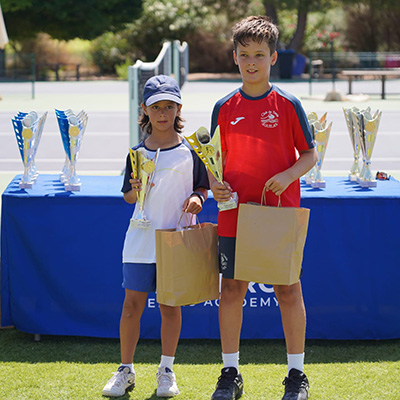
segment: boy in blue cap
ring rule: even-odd
[[[202,205],[206,198],[209,186],[206,169],[201,161],[180,134],[183,127],[181,115],[182,102],[179,86],[173,78],[162,74],[151,78],[146,82],[143,93],[143,112],[139,121],[140,128],[147,133],[147,138],[132,150],[142,149],[146,154],[148,159],[154,158],[156,151],[160,148],[152,187],[146,199],[145,208],[146,216],[151,222],[151,226],[145,229],[130,227],[126,233],[123,252],[123,286],[125,290],[125,297],[120,324],[121,364],[118,370],[105,386],[102,395],[115,397],[122,396],[135,385],[135,373],[133,365],[133,358],[140,333],[140,319],[146,304],[148,292],[156,292],[156,263],[155,230],[176,228],[182,212],[197,214],[202,210]],[[171,397],[179,394],[173,367],[174,359],[181,328],[181,308],[160,304],[162,357],[157,374],[157,397]],[[138,192],[142,186],[141,182],[133,177],[129,153],[126,162],[126,169],[122,190],[125,201],[131,204],[136,202]]]

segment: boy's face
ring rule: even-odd
[[[277,59],[277,55],[276,50],[271,56],[269,45],[265,42],[258,43],[250,39],[246,47],[238,43],[237,48],[233,53],[235,64],[238,65],[244,85],[264,85],[269,82],[270,70],[271,66],[275,64]]]
[[[163,100],[152,104],[153,105],[148,106],[142,105],[144,112],[149,118],[150,122],[152,126],[153,132],[157,130],[160,131],[164,131],[174,129],[175,118],[179,115],[181,110],[182,106],[172,101],[167,100]]]

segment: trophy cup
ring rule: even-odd
[[[322,176],[321,169],[329,139],[330,134],[332,125],[332,121],[328,126],[326,126],[327,122],[326,117],[327,113],[323,114],[319,120],[316,113],[310,113],[308,116],[308,120],[310,127],[314,140],[316,146],[317,154],[317,162],[315,166],[310,171],[308,176],[306,176],[306,183],[311,185],[314,188],[326,188],[326,183]]]
[[[19,188],[32,188],[35,180],[36,180],[39,174],[36,167],[35,158],[38,146],[39,145],[45,122],[47,115],[46,111],[39,119],[37,114],[34,110],[28,113],[18,112],[12,120],[13,126],[24,167],[24,173],[19,183]]]
[[[190,136],[186,137],[188,142],[202,161],[210,171],[219,183],[223,184],[222,163],[222,157],[220,133],[219,125],[217,127],[212,138],[210,138],[209,132],[205,127],[201,127]],[[218,207],[220,211],[223,211],[237,208],[238,202],[238,196],[236,192],[233,192],[230,199],[225,202],[218,202]]]
[[[76,173],[76,164],[82,141],[86,128],[88,117],[85,111],[83,110],[77,115],[72,112],[73,111],[69,109],[65,111],[55,110],[64,148],[66,154],[66,158],[63,169],[60,175],[60,180],[64,183],[65,191],[79,191],[81,186],[80,180]]]
[[[372,152],[374,147],[382,113],[381,111],[377,110],[372,117],[369,107],[367,110],[362,110],[358,113],[353,112],[353,116],[355,116],[357,129],[357,134],[359,135],[359,139],[361,150],[363,157],[363,166],[358,181],[361,187],[376,187],[377,183],[372,174],[371,169],[371,160]]]
[[[357,129],[356,122],[353,112],[357,114],[358,110],[355,106],[351,109],[342,108],[345,116],[346,123],[350,137],[353,149],[353,159],[354,157],[353,163],[349,172],[349,181],[356,181],[359,177],[360,173],[359,160],[360,147],[359,136],[357,133]]]
[[[148,159],[145,149],[141,148],[137,150],[129,149],[129,153],[131,162],[134,179],[140,179],[142,183],[142,189],[138,192],[136,206],[132,217],[130,221],[131,228],[149,228],[151,225],[151,221],[146,216],[144,210],[145,203],[152,185],[154,177],[157,162],[160,151],[160,149],[157,150],[153,159]]]
[[[318,115],[314,112],[310,112],[307,116],[308,121],[312,136],[314,143],[315,141],[315,130],[313,125],[313,121],[314,122],[318,120]],[[307,185],[311,185],[314,179],[316,171],[315,170],[315,166],[314,166],[304,175],[304,180]]]

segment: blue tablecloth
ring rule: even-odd
[[[56,175],[41,175],[32,190],[22,190],[18,188],[19,175],[12,181],[2,195],[1,244],[1,317],[3,326],[12,325],[22,331],[39,334],[118,337],[120,315],[124,294],[122,287],[121,256],[124,237],[133,208],[124,202],[121,193],[122,177],[81,176],[82,188],[80,192],[66,193]],[[307,337],[325,339],[379,339],[400,338],[400,297],[397,290],[400,277],[398,250],[400,243],[400,183],[394,180],[378,182],[378,188],[363,189],[344,178],[326,178],[327,189],[313,189],[302,184],[302,206],[311,209],[310,222],[304,257],[303,291],[307,310]],[[283,338],[279,308],[271,286],[251,283],[245,300],[242,338]],[[183,308],[182,338],[219,338],[217,300]],[[154,293],[150,295],[142,318],[141,338],[159,338],[160,316]],[[206,201],[199,220],[217,222],[217,203],[212,198]]]

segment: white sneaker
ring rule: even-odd
[[[104,387],[102,392],[103,396],[116,397],[123,396],[127,390],[132,389],[135,385],[135,374],[131,372],[128,367],[120,366],[117,372],[115,372],[113,376],[107,383]]]
[[[175,396],[179,394],[179,390],[177,386],[175,374],[168,368],[159,367],[157,374],[157,381],[158,385],[157,389],[157,393],[156,393],[158,397],[170,397]]]

